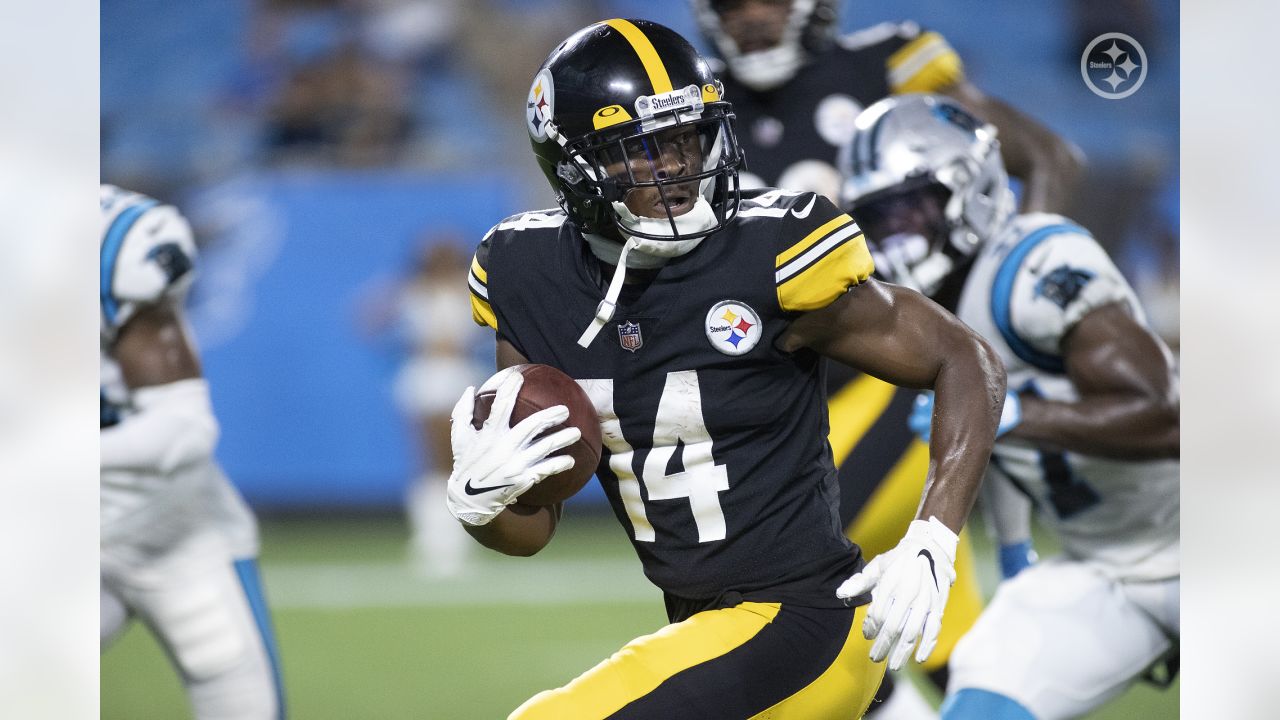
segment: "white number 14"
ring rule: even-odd
[[[659,403],[652,444],[639,480],[635,473],[633,463],[635,452],[623,435],[614,405],[613,379],[579,380],[591,400],[601,421],[603,443],[610,453],[609,467],[618,479],[620,495],[638,541],[652,542],[655,538],[654,529],[648,520],[640,491],[640,481],[644,484],[650,500],[668,500],[688,498],[701,542],[723,540],[726,535],[726,525],[718,494],[729,489],[727,466],[715,464],[712,452],[713,442],[704,421],[699,383],[696,370],[669,372]],[[669,475],[666,470],[679,446],[683,446],[682,470]]]

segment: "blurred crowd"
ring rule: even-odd
[[[503,161],[522,139],[508,130],[511,108],[519,108],[528,87],[524,69],[538,66],[550,46],[570,31],[602,16],[604,2],[547,3],[534,0],[265,0],[230,2],[198,23],[154,0],[110,0],[103,4],[103,165],[122,183],[167,197],[172,191],[261,167],[459,169]],[[155,75],[180,75],[175,82],[156,82]],[[174,52],[185,55],[176,65],[168,63]],[[139,70],[153,75],[149,83],[138,77]],[[131,34],[144,29],[145,43]]]

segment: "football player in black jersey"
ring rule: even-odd
[[[1079,151],[1034,120],[978,89],[966,79],[960,57],[942,35],[910,23],[885,23],[842,37],[836,37],[838,0],[691,0],[700,28],[724,61],[721,78],[733,107],[749,172],[743,173],[743,186],[765,185],[796,190],[813,190],[837,201],[841,181],[835,165],[838,147],[853,133],[853,121],[863,108],[893,93],[930,92],[951,95],[999,127],[1003,160],[1010,174],[1024,181],[1023,211],[1062,211],[1081,166]],[[914,440],[906,425],[913,395],[840,367],[833,367],[828,379],[833,451],[840,470],[841,518],[849,534],[871,557],[892,547],[908,522],[928,464],[927,447]],[[982,602],[967,535],[961,535],[956,584],[949,600],[947,624],[937,650],[923,668],[942,690],[946,685],[945,663],[958,639],[977,619]],[[895,702],[916,704],[920,711],[896,713],[885,707],[884,717],[924,717],[923,700],[902,696]],[[889,681],[877,699],[886,701],[894,689]]]
[[[475,320],[496,330],[498,367],[530,362],[553,365],[578,380],[598,413],[605,448],[596,473],[650,580],[663,591],[671,625],[635,641],[563,687],[539,693],[515,711],[512,718],[850,718],[863,713],[887,666],[925,659],[934,648],[953,574],[957,538],[987,463],[1005,389],[1004,376],[989,346],[950,315],[915,292],[870,279],[872,263],[858,225],[822,196],[778,190],[739,192],[737,173],[741,160],[730,107],[707,63],[677,33],[648,21],[615,19],[587,26],[553,50],[532,81],[525,115],[536,158],[558,197],[560,208],[517,215],[498,223],[480,243],[469,274]],[[900,385],[934,389],[938,410],[932,431],[930,476],[917,515],[896,547],[868,563],[843,533],[824,399],[824,355]],[[562,509],[520,504],[520,493],[574,461],[550,454],[578,439],[576,427],[541,435],[569,416],[563,405],[541,410],[510,428],[510,416],[523,376],[502,370],[482,387],[497,390],[490,414],[479,430],[472,426],[474,394],[469,387],[454,410],[449,508],[481,544],[511,555],[533,555],[551,539]]]

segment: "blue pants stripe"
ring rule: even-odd
[[[262,588],[256,560],[251,558],[234,561],[234,566],[251,608],[271,664],[278,705],[278,719],[285,719],[285,700],[280,663],[269,613]]]
[[[970,688],[965,688],[946,698],[940,710],[941,720],[1036,720],[1030,711],[1012,699],[1000,694],[985,690]]]

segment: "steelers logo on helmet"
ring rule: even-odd
[[[538,141],[546,140],[548,136],[547,130],[554,113],[554,83],[550,71],[544,67],[535,77],[528,94],[526,114],[528,130],[531,136]]]
[[[742,355],[748,352],[758,344],[762,334],[762,327],[759,315],[747,304],[734,300],[724,300],[714,304],[706,315],[705,326],[706,335],[712,347],[724,354],[734,356]]]

